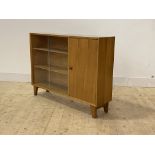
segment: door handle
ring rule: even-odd
[[[74,67],[69,67],[69,70],[72,70],[73,68]]]

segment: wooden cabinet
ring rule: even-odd
[[[112,91],[113,71],[114,49],[115,37],[105,37],[83,36],[73,36],[49,34],[41,34],[31,33],[30,36],[31,69],[32,84],[34,87],[34,95],[37,95],[38,88],[42,88],[46,90],[66,96],[72,99],[78,100],[89,104],[92,113],[92,117],[97,118],[97,108],[103,107],[105,112],[108,113],[108,104],[112,99]]]

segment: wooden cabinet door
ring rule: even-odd
[[[98,45],[98,39],[78,38],[71,38],[73,37],[69,38],[69,95],[76,98],[95,104],[96,104],[97,78],[97,65]]]

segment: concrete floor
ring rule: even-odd
[[[38,96],[33,96],[33,91],[32,87],[29,83],[7,82],[0,82],[0,134],[155,134],[155,88],[141,88],[119,87],[115,87],[113,91],[113,100],[110,104],[109,109],[109,113],[105,114],[102,108],[98,110],[98,119],[93,119],[91,118],[89,106],[80,103],[72,102],[66,98],[60,97],[47,93],[43,90],[39,88],[39,92]]]

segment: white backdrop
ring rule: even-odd
[[[0,20],[0,80],[30,81],[30,65],[29,42],[29,32],[57,33],[70,34],[77,34],[96,35],[111,36],[111,35],[116,37],[115,50],[114,77],[115,84],[120,85],[126,85],[151,86],[155,86],[155,78],[152,77],[155,76],[155,20]]]

